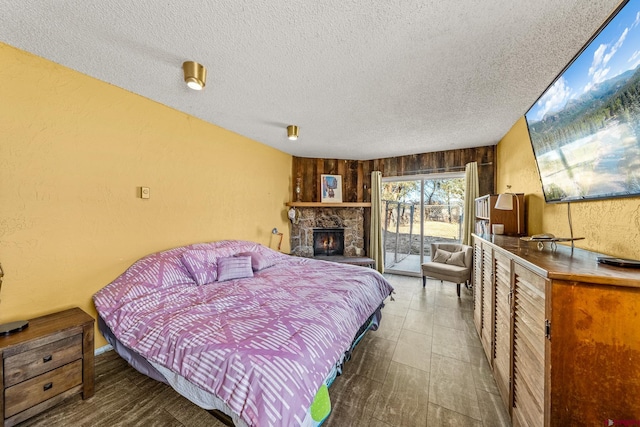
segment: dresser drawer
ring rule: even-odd
[[[10,387],[5,390],[5,410],[4,417],[8,418],[20,412],[68,390],[82,383],[82,360],[76,360],[76,361],[23,382],[14,386]]]
[[[82,335],[78,334],[73,336],[59,340],[7,358],[4,361],[4,383],[5,387],[10,387],[28,379],[57,368],[75,360],[82,358]]]

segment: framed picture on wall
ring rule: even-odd
[[[335,175],[321,174],[321,203],[342,203],[342,179],[341,175]]]

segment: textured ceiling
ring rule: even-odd
[[[617,6],[619,0],[508,0],[478,1],[336,0],[312,1],[268,0],[169,1],[93,0],[1,0],[0,41],[32,53],[297,156],[362,160],[495,144],[526,111]],[[181,63],[192,59],[208,67],[207,87],[201,93],[188,89],[182,79]],[[298,141],[286,140],[286,127],[290,123],[301,127]]]

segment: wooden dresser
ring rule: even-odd
[[[474,236],[474,320],[499,390],[511,416],[514,426],[557,426],[606,425],[607,421],[640,420],[640,270],[609,266],[597,263],[597,253],[559,245],[553,252],[547,243],[542,251],[538,250],[536,244],[507,236]]]
[[[29,418],[57,404],[70,396],[81,393],[84,400],[94,395],[94,319],[79,308],[71,309],[29,320],[29,328],[11,335],[0,337],[0,349],[2,360],[0,379],[3,391],[0,412],[5,426],[12,426]]]

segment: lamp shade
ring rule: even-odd
[[[193,61],[187,61],[183,63],[184,79],[188,87],[195,90],[200,90],[204,88],[206,84],[206,69],[204,66]]]
[[[499,194],[495,205],[495,209],[502,210],[513,210],[513,194],[509,193],[504,193],[506,194]]]

